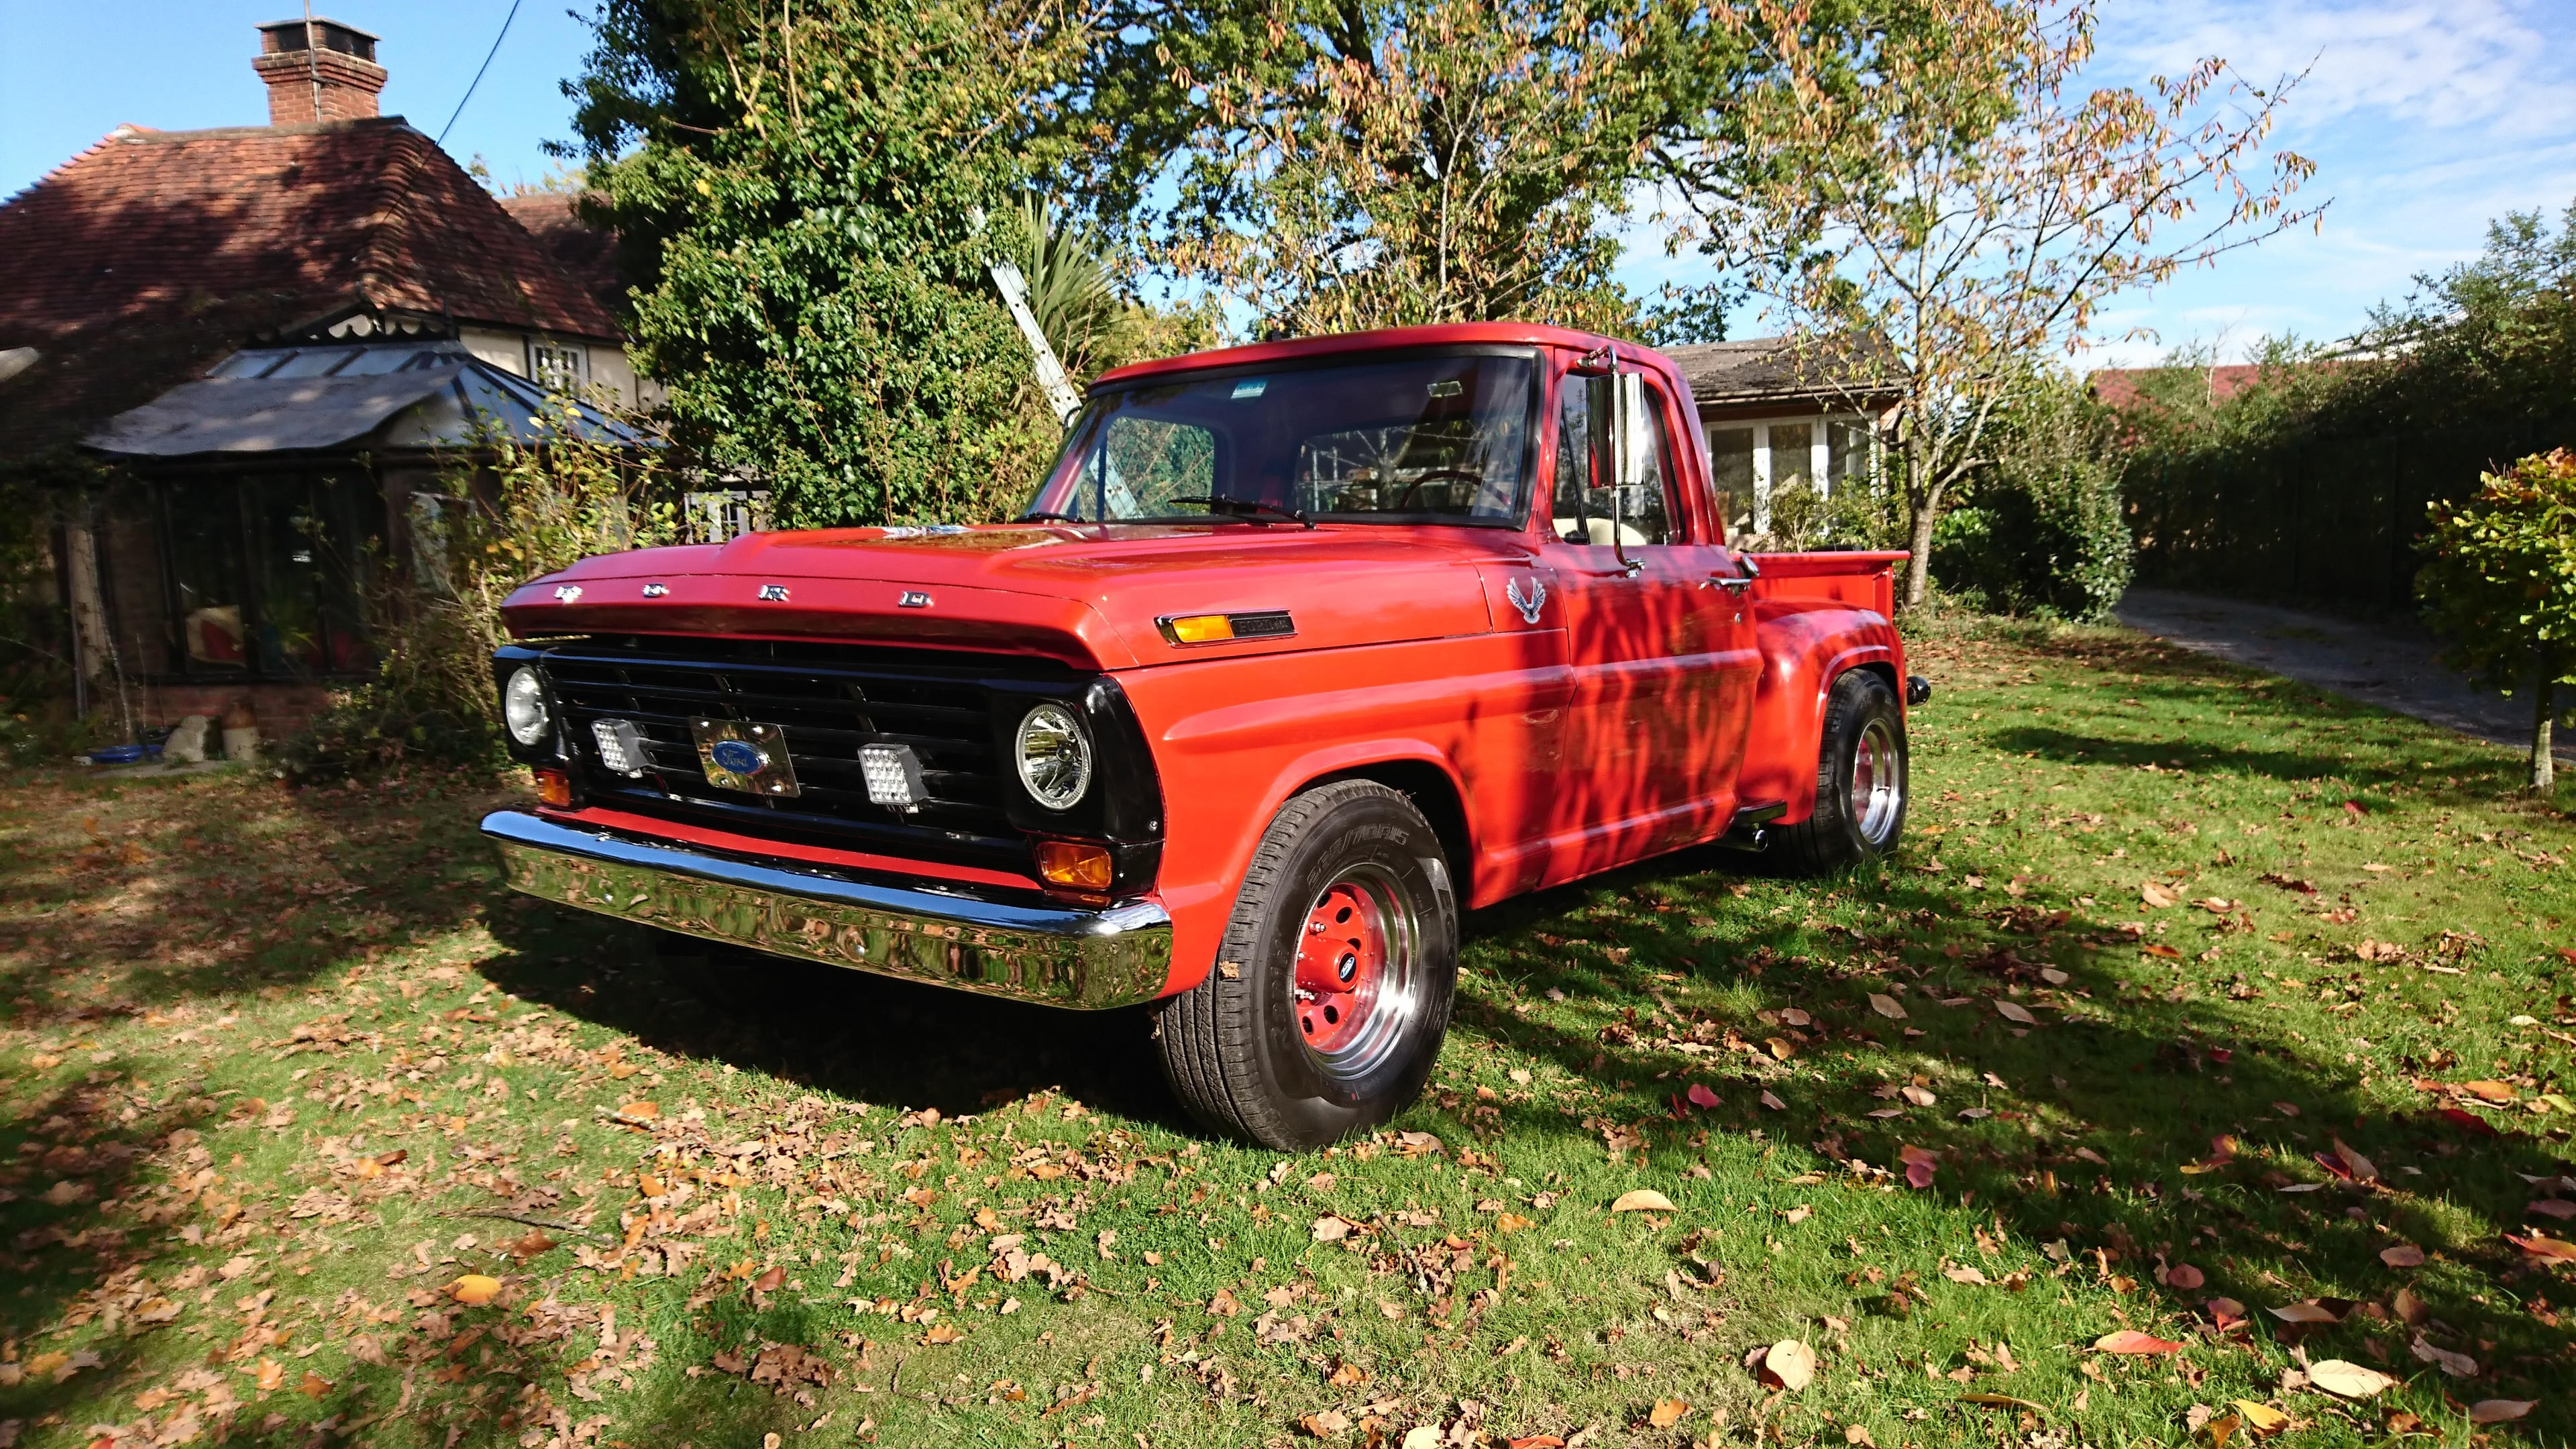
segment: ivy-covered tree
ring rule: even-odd
[[[2559,709],[2557,687],[2576,678],[2576,453],[2561,449],[2521,459],[2505,472],[2484,474],[2479,494],[2465,502],[2431,505],[2430,561],[2415,576],[2432,626],[2449,641],[2445,659],[2483,685],[2509,693],[2528,689],[2533,711],[2529,785],[2542,794],[2554,788],[2552,738]]]
[[[1008,239],[984,231],[1073,146],[1055,108],[1091,37],[1049,0],[926,0],[903,6],[820,0],[780,8],[741,0],[604,0],[585,74],[568,84],[592,184],[638,280],[631,323],[641,365],[668,389],[674,434],[717,470],[761,479],[783,524],[813,526],[985,517],[1025,491],[1059,436],[1033,389],[1026,347],[986,278],[987,258]]]

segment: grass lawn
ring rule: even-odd
[[[2576,828],[2512,796],[2512,754],[2111,631],[1948,625],[1920,643],[1913,830],[1899,860],[1840,881],[1782,881],[1714,852],[1682,855],[1473,917],[1462,1006],[1430,1098],[1379,1137],[1297,1159],[1205,1141],[1178,1118],[1153,1066],[1143,1012],[1073,1016],[785,965],[720,989],[666,976],[633,930],[503,894],[471,824],[496,797],[437,781],[293,794],[255,775],[105,779],[49,770],[0,782],[0,1444],[763,1445],[1728,1444],[2121,1446],[2256,1438],[2566,1442],[2576,1430],[2575,1281],[2534,1232],[2576,1239],[2569,1149]],[[1775,1389],[1746,1357],[1784,1339],[1813,1349],[1813,1382]],[[2339,1361],[2395,1381],[2373,1397],[2335,1397]],[[2537,1399],[2520,1421],[2472,1426],[2469,1404]],[[2171,1351],[2097,1351],[2124,1330]],[[1641,1187],[1673,1210],[1610,1211]]]

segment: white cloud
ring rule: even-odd
[[[2250,83],[2267,84],[2278,76],[2308,72],[2284,114],[2286,129],[2311,134],[2361,113],[2441,129],[2472,128],[2500,135],[2562,134],[2576,119],[2576,97],[2564,84],[2559,41],[2567,19],[2547,4],[2492,0],[2370,5],[2319,3],[2314,0],[2212,0],[2204,4],[2134,4],[2105,13],[2101,62],[2114,69],[2177,75],[2203,56],[2224,56]]]

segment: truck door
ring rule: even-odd
[[[1617,496],[1591,474],[1588,405],[1576,379],[1560,379],[1556,416],[1552,521],[1541,559],[1563,604],[1572,687],[1564,728],[1563,771],[1551,814],[1550,883],[1707,837],[1722,828],[1733,807],[1733,765],[1741,750],[1747,692],[1751,654],[1750,612],[1711,578],[1732,560],[1720,541],[1692,538],[1708,509],[1684,507],[1672,401],[1649,376],[1655,443],[1645,482]]]

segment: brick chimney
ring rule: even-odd
[[[254,68],[267,85],[271,126],[369,118],[379,115],[378,96],[389,73],[374,61],[377,37],[334,20],[298,18],[261,25],[262,53],[253,59]]]

